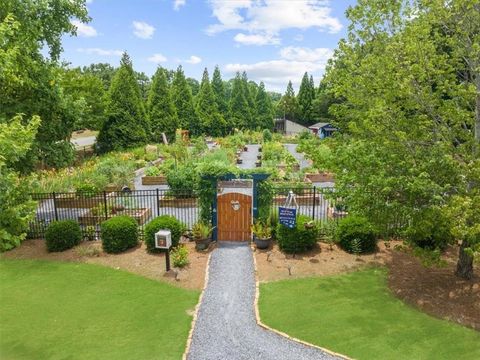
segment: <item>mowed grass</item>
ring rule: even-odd
[[[94,265],[41,261],[11,260],[0,260],[0,356],[2,360],[11,359],[180,359],[184,350],[192,318],[186,311],[195,307],[199,294],[122,271]]]
[[[259,306],[262,321],[272,327],[292,336],[342,354],[358,359],[480,359],[480,333],[458,325],[431,317],[405,304],[390,294],[386,284],[386,271],[382,269],[371,269],[348,274],[323,278],[313,278],[283,281],[261,284]]]

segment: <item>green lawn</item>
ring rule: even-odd
[[[192,317],[187,314],[187,310],[193,309],[197,302],[199,293],[195,291],[188,291],[122,271],[94,265],[42,261],[0,260],[0,359],[7,359],[154,359],[180,359],[185,347]]]
[[[405,304],[391,295],[386,285],[386,270],[370,269],[344,275],[321,278],[290,280],[262,284],[260,288],[259,308],[263,322],[274,328],[300,339],[358,359],[480,359],[480,333],[458,325],[431,317]]]

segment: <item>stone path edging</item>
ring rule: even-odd
[[[257,325],[267,330],[275,333],[280,336],[284,337],[290,340],[301,344],[310,347],[318,349],[327,353],[334,356],[347,360],[355,360],[343,354],[337,353],[325,348],[309,343],[291,336],[285,333],[270,327],[262,322],[259,311],[258,303],[259,297],[259,282],[258,275],[256,258],[254,253],[252,253],[254,266],[255,282],[255,291],[254,308]],[[252,252],[255,252],[255,249],[252,245]]]
[[[189,352],[192,340],[194,330],[198,315],[198,312],[200,308],[205,291],[208,285],[209,275],[209,269],[210,265],[211,255],[215,249],[213,249],[209,254],[206,267],[205,272],[204,284],[193,314],[191,325],[188,336],[186,346],[184,352],[182,356],[182,360],[186,360]]]

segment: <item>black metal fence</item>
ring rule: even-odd
[[[129,215],[136,219],[142,235],[146,224],[156,217],[163,215],[169,215],[173,216],[185,224],[189,230],[200,217],[200,208],[199,199],[196,193],[190,189],[179,191],[174,191],[167,189],[156,189],[152,190],[136,190],[125,192],[121,191],[88,193],[87,192],[51,193],[40,193],[32,194],[32,198],[38,202],[36,212],[28,233],[28,238],[44,238],[46,229],[52,221],[71,219],[76,221],[80,224],[84,237],[91,240],[100,238],[100,225],[102,221],[118,215]],[[297,208],[297,213],[308,216],[322,224],[328,220],[344,217],[346,213],[335,198],[333,188],[309,187],[273,187],[273,198],[271,206],[271,214],[278,214],[278,206],[284,206],[290,192],[294,193],[296,202],[291,204]]]
[[[139,225],[140,233],[143,234],[144,226],[154,218],[163,215],[170,215],[175,217],[190,228],[199,219],[199,212],[198,197],[192,190],[176,191],[161,189],[153,190],[137,190],[125,192],[121,191],[88,193],[84,192],[56,193],[40,193],[32,194],[32,198],[38,202],[36,212],[28,233],[28,238],[44,238],[46,228],[52,221],[69,219],[77,221],[81,226],[84,237],[97,239],[100,235],[100,223],[109,218],[119,215],[129,215],[136,219]]]
[[[330,187],[319,187],[314,186],[310,187],[274,187],[271,213],[273,216],[278,215],[278,207],[287,205],[289,193],[293,193],[293,198],[288,207],[295,207],[297,210],[297,214],[305,215],[322,224],[330,220],[334,220],[344,217],[347,213],[340,200],[338,200],[334,194],[334,189]]]

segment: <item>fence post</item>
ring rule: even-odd
[[[53,192],[53,202],[54,208],[55,220],[58,221],[58,213],[56,199],[56,194],[57,193]]]
[[[312,216],[313,220],[315,220],[315,216],[316,200],[316,186],[314,186],[313,189],[313,203]]]
[[[105,218],[106,221],[108,219],[108,215],[107,200],[106,191],[103,191],[104,208]]]
[[[155,200],[156,202],[157,216],[160,216],[160,211],[159,194],[159,190],[160,189],[156,188],[156,198]]]

